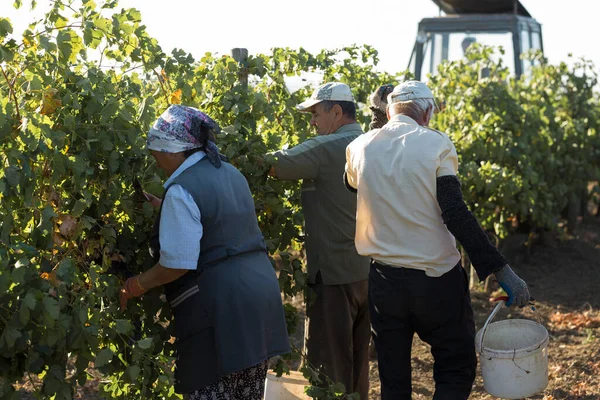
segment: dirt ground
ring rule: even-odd
[[[510,260],[514,270],[528,282],[532,295],[535,299],[539,317],[550,333],[549,358],[549,384],[544,393],[531,398],[541,400],[596,400],[600,399],[600,220],[592,219],[580,225],[573,235],[564,234],[559,238],[548,240],[543,244],[534,244],[529,250],[523,247],[517,248]],[[428,346],[415,337],[413,349],[413,399],[430,399],[434,389],[432,375],[433,362]],[[477,329],[481,328],[494,306],[489,300],[491,295],[484,293],[481,287],[476,287],[472,293]],[[376,357],[370,361],[370,399],[380,399],[380,390]],[[76,398],[90,400],[99,398],[96,391],[98,380],[92,380],[78,390]],[[516,318],[536,318],[531,311],[522,311],[503,309],[495,319]],[[481,377],[479,373],[470,399],[485,400],[494,398],[484,391]],[[292,339],[298,347],[302,347],[303,322]],[[34,399],[27,384],[21,387],[22,399]],[[296,301],[299,309],[303,309],[300,297]]]

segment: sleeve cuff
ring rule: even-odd
[[[171,269],[193,270],[197,269],[198,260],[192,260],[190,259],[186,260],[176,257],[171,256],[161,251],[160,256],[159,262],[163,267]]]
[[[346,172],[345,171],[343,175],[344,183],[344,184],[347,190],[353,193],[357,193],[357,188],[355,188],[352,186],[351,186]]]
[[[436,178],[440,178],[446,176],[456,176],[456,174],[452,169],[444,167],[438,169]]]

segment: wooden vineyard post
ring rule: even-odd
[[[569,233],[573,233],[577,226],[577,220],[581,212],[581,200],[577,192],[570,192],[568,195],[568,212],[567,229]]]
[[[233,48],[231,51],[232,58],[237,62],[242,65],[238,78],[243,87],[247,90],[248,84],[248,67],[247,69],[248,50],[245,48]]]

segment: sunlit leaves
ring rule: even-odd
[[[76,61],[79,51],[83,49],[83,44],[81,38],[74,30],[70,29],[60,29],[57,35],[57,46],[59,50],[60,59],[64,62],[70,62],[72,63]]]
[[[177,89],[171,94],[170,99],[170,103],[173,104],[181,104],[182,94],[183,93],[181,89]]]
[[[95,10],[97,7],[96,2],[93,0],[82,0],[82,4],[86,10]]]
[[[58,90],[54,88],[48,88],[43,94],[42,101],[38,110],[39,113],[43,115],[49,115],[53,114],[56,109],[62,105],[62,101],[58,95]]]
[[[13,33],[13,29],[9,19],[0,17],[0,38],[3,38],[9,34]]]
[[[92,49],[97,49],[101,43],[104,36],[101,31],[106,31],[108,22],[104,18],[98,17],[94,22],[88,21],[86,22],[83,34],[84,45]],[[103,22],[107,22],[104,25]]]

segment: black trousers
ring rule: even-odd
[[[374,341],[377,352],[383,400],[394,400],[411,399],[411,350],[414,333],[431,346],[431,350],[434,360],[435,400],[461,400],[469,397],[475,377],[477,360],[474,343],[475,329],[466,273],[460,264],[441,277],[429,277],[422,271],[412,269],[392,267],[372,262],[369,278],[369,295],[370,317]]]

